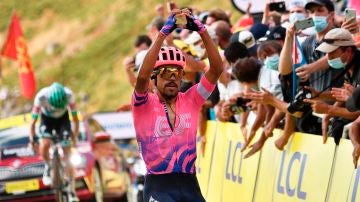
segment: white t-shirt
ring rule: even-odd
[[[267,90],[279,99],[283,100],[283,97],[281,88],[281,84],[279,78],[279,72],[277,71],[268,69],[264,67],[262,67],[260,71],[259,78],[259,84],[260,88],[263,88]]]

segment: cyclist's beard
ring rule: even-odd
[[[174,99],[178,94],[179,90],[177,84],[172,82],[173,83],[166,84],[162,90],[159,90],[159,92],[161,95],[165,100],[166,101],[170,101]],[[170,88],[172,89],[167,88],[168,86],[172,86],[176,87],[173,85],[176,85],[177,89],[176,91],[174,88]]]
[[[166,101],[170,101],[176,97],[177,96],[177,92],[176,95],[172,94],[162,94],[162,96]]]
[[[159,92],[163,98],[167,101],[170,101],[174,99],[174,97],[175,99],[178,93],[178,91],[161,91]]]

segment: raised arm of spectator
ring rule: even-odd
[[[267,26],[268,22],[268,21],[270,13],[270,9],[269,4],[270,4],[270,0],[267,0],[265,6],[263,13],[262,24],[266,24]]]
[[[286,33],[285,42],[284,40],[283,48],[280,54],[279,65],[279,73],[282,75],[287,75],[291,73],[292,71],[292,67],[293,63],[292,58],[291,52],[292,54],[292,48],[293,44],[294,36],[295,29],[294,26],[290,26],[287,30]]]
[[[354,34],[359,32],[360,24],[360,19],[353,18],[351,19],[346,19],[345,17],[345,22],[344,20],[341,26],[341,28],[346,29],[350,32]]]
[[[123,62],[123,66],[125,67],[126,75],[127,73],[128,80],[132,87],[135,87],[136,79],[136,77],[134,71],[135,63],[133,58],[131,57],[126,57]]]

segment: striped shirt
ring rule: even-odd
[[[339,69],[328,68],[330,69],[318,71],[311,74],[309,78],[310,86],[315,88],[317,91],[321,91],[331,85],[334,87],[341,87],[343,84],[343,78],[338,80],[339,81],[331,81],[339,74],[343,71],[342,69],[338,70]],[[302,44],[303,52],[306,60],[308,64],[310,64],[318,60],[324,56],[325,56],[325,53],[316,50],[316,48],[322,43],[316,40],[316,35],[310,35],[312,36],[308,36]]]

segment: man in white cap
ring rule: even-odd
[[[342,75],[345,75],[345,81],[355,87],[360,86],[360,51],[356,48],[354,39],[349,31],[341,28],[336,28],[329,31],[325,36],[322,43],[320,45],[316,50],[326,53],[329,66],[334,69],[342,70]],[[328,125],[329,125],[330,118],[337,117],[343,118],[345,124],[356,119],[360,114],[360,112],[351,112],[344,107],[344,101],[340,95],[346,93],[346,88],[333,88],[332,93],[337,102],[333,105],[330,105],[318,100],[313,99],[305,100],[306,102],[310,103],[314,112],[321,114],[326,114],[322,121],[322,129],[324,141],[326,141]],[[342,131],[344,124],[332,124],[333,135],[336,139],[341,137]],[[334,131],[334,125],[339,127]]]

